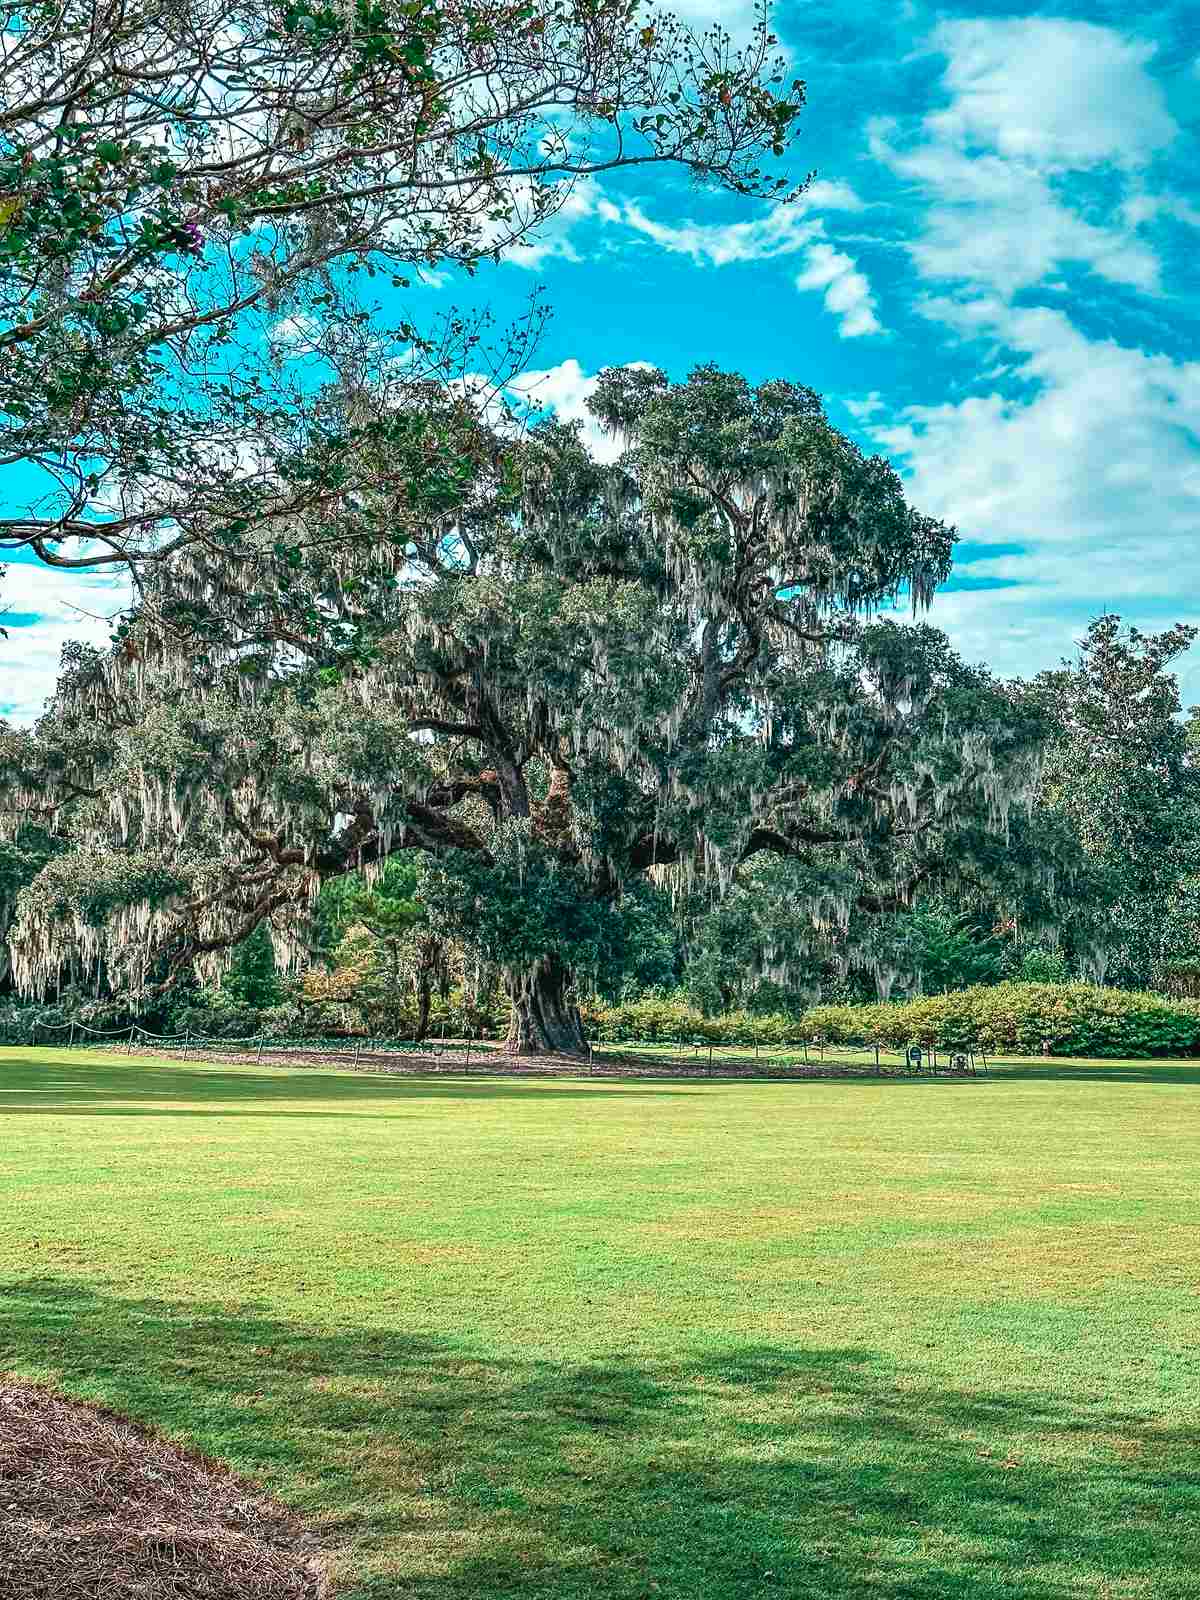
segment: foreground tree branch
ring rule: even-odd
[[[363,339],[364,292],[376,277],[402,291],[442,264],[468,269],[516,249],[574,196],[624,168],[672,164],[719,188],[786,201],[797,188],[769,169],[794,137],[804,86],[786,81],[765,19],[741,51],[718,28],[698,36],[670,18],[632,12],[624,0],[427,0],[334,6],[277,0],[11,0],[0,35],[0,464],[21,468],[0,520],[0,550],[23,548],[51,566],[73,569],[161,562],[196,541],[249,549],[246,531],[270,519],[283,540],[302,522],[310,535],[348,489],[338,469],[361,457],[361,438],[325,429],[326,472],[300,480],[283,471],[290,453],[315,441],[288,424],[313,382],[287,372],[301,356],[331,381]],[[445,377],[480,368],[480,334],[454,313],[437,332],[401,321],[379,363],[405,350],[417,375]],[[526,359],[538,316],[492,355],[497,387]]]

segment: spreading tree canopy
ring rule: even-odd
[[[629,953],[628,906],[648,877],[674,889],[681,902],[729,887],[742,864],[769,854],[787,860],[798,917],[788,942],[762,955],[779,982],[816,947],[887,975],[890,921],[922,888],[1036,877],[1048,894],[1057,865],[1020,830],[1021,803],[1034,794],[1044,719],[1032,702],[957,659],[940,633],[889,608],[902,595],[920,608],[949,572],[953,531],[909,507],[895,472],[833,429],[812,390],[700,368],[680,384],[653,370],[608,370],[590,404],[625,447],[615,466],[597,464],[572,429],[546,422],[513,448],[472,424],[473,483],[442,515],[395,499],[384,453],[373,464],[374,489],[341,507],[342,539],[328,538],[287,597],[261,582],[261,565],[194,548],[165,567],[112,652],[76,652],[44,723],[3,751],[13,815],[52,812],[75,842],[23,892],[14,944],[17,979],[34,991],[66,965],[105,964],[113,981],[137,991],[189,966],[216,968],[231,945],[266,921],[282,961],[303,959],[307,910],[322,882],[411,849],[424,861],[421,895],[438,930],[470,942],[503,968],[513,1007],[511,1050],[582,1049],[572,974],[610,969]],[[389,514],[407,530],[403,546],[360,536]]]
[[[298,331],[338,374],[361,360],[371,332],[355,285],[380,274],[401,291],[425,270],[451,264],[469,269],[516,247],[596,176],[624,168],[668,163],[735,192],[788,198],[788,182],[763,171],[792,139],[804,87],[786,82],[765,19],[740,51],[719,28],[700,35],[624,0],[31,0],[9,0],[0,29],[0,467],[13,468],[0,525],[0,551],[22,547],[57,567],[155,561],[194,539],[246,551],[248,528],[268,524],[276,541],[315,536],[321,513],[344,493],[363,444],[351,417],[335,428],[284,370]],[[479,331],[452,315],[433,338],[394,316],[394,341],[422,371],[451,372],[470,358]],[[521,326],[499,356],[519,365],[536,327]],[[307,471],[289,470],[297,448],[307,450]]]

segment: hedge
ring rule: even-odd
[[[1200,1000],[1171,1000],[1157,994],[1087,986],[1009,982],[898,1003],[815,1006],[799,1017],[779,1013],[760,1015],[742,1011],[707,1017],[677,999],[650,998],[611,1007],[592,1002],[583,1007],[584,1030],[598,1043],[708,1043],[735,1046],[796,1047],[804,1041],[848,1045],[879,1045],[896,1051],[915,1043],[1004,1054],[1041,1054],[1045,1040],[1052,1055],[1114,1058],[1200,1054]],[[279,1039],[321,1030],[317,1017],[285,1005],[261,1013],[238,1007],[194,1007],[173,1017],[171,1030],[238,1038],[259,1033]],[[72,1016],[66,1006],[0,1004],[0,1042],[43,1043],[62,1037]],[[444,1023],[449,1034],[502,1034],[506,1019],[467,1012],[458,996],[448,1008],[435,1004],[431,1033],[436,1039]],[[86,1019],[103,1029],[120,1025],[120,1020]]]
[[[700,1041],[717,1045],[798,1045],[807,1035],[803,1020],[781,1013],[758,1015],[743,1010],[708,1017],[677,999],[648,998],[619,1005],[584,1004],[582,1011],[585,1030],[589,1037],[600,1043],[688,1043]]]
[[[804,1036],[834,1044],[880,1044],[895,1048],[926,1041],[948,1048],[970,1048],[997,1053],[1040,1054],[1045,1045],[1053,1056],[1136,1057],[1200,1053],[1200,1001],[1170,1000],[1158,994],[1096,987],[1084,984],[1002,983],[916,999],[899,1004],[816,1006],[804,1014]]]

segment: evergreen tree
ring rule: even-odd
[[[1190,751],[1188,730],[1182,720],[1177,680],[1168,669],[1192,643],[1198,630],[1181,624],[1153,635],[1122,626],[1119,616],[1109,614],[1094,620],[1081,643],[1078,659],[1037,677],[1035,689],[1055,727],[1040,790],[1042,805],[1073,827],[1109,889],[1084,910],[1093,924],[1098,913],[1107,923],[1092,950],[1092,929],[1066,927],[1067,938],[1098,977],[1128,987],[1167,987],[1172,971],[1200,967],[1195,912],[1200,871],[1200,769]]]

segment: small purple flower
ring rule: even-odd
[[[179,231],[182,236],[182,241],[188,249],[197,254],[203,250],[203,234],[196,222],[188,221],[182,224]]]

